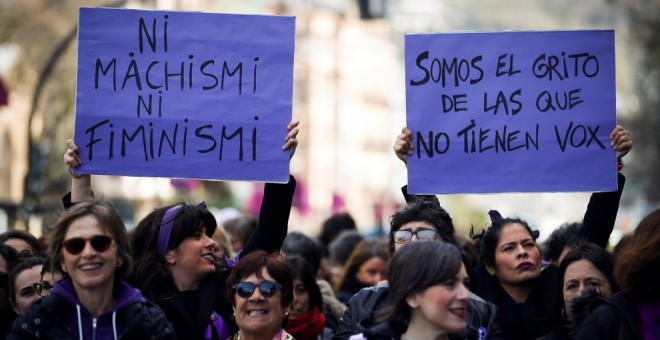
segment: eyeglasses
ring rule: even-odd
[[[38,283],[34,283],[33,286],[37,295],[44,297],[50,294],[50,291],[53,287],[50,282],[46,281],[42,281]]]
[[[437,239],[439,235],[437,231],[430,229],[417,229],[416,231],[404,230],[398,230],[391,232],[392,237],[394,242],[399,244],[404,243],[409,243],[411,240],[413,235],[415,235],[419,241],[432,241]]]
[[[41,282],[33,284],[24,288],[19,291],[19,296],[25,298],[31,297],[36,294],[42,297],[49,295],[50,290],[53,286],[47,281],[43,281]]]
[[[72,238],[63,242],[63,247],[69,254],[73,255],[77,255],[81,253],[84,249],[88,241],[94,250],[98,252],[104,252],[108,250],[113,240],[111,237],[103,235],[96,235],[90,238]]]
[[[262,281],[261,283],[257,284],[250,282],[244,281],[238,283],[233,286],[234,291],[241,297],[245,298],[249,298],[254,292],[256,287],[258,287],[261,295],[267,298],[274,296],[278,290],[283,288],[282,286],[274,282],[270,281]]]

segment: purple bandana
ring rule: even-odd
[[[165,213],[160,226],[157,244],[157,248],[158,252],[161,258],[164,258],[167,252],[167,251],[176,213],[177,213],[181,206],[177,205],[170,208]],[[206,208],[206,203],[203,201],[197,205],[197,207]]]

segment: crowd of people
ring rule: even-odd
[[[89,175],[74,176],[72,171],[71,191],[63,197],[64,210],[46,239],[39,240],[25,231],[11,230],[0,235],[0,337],[15,339],[279,339],[660,339],[660,275],[660,208],[651,212],[612,254],[606,249],[615,222],[625,178],[619,171],[619,191],[592,194],[582,222],[562,225],[542,244],[537,244],[538,233],[524,220],[491,211],[489,228],[468,237],[456,233],[452,218],[435,196],[408,195],[405,185],[402,189],[406,204],[390,217],[388,238],[369,237],[361,234],[349,213],[328,217],[317,237],[287,230],[296,181],[292,175],[287,184],[266,184],[259,216],[241,216],[219,223],[203,202],[196,204],[179,203],[158,208],[140,220],[129,234],[117,210],[106,200],[94,198]],[[404,128],[394,143],[394,152],[405,164],[414,147],[411,130]],[[611,144],[620,160],[633,147],[626,130],[618,126],[611,134]],[[292,121],[287,127],[284,149],[293,155],[297,146],[298,121]],[[69,140],[64,160],[70,170],[82,164],[75,141]]]

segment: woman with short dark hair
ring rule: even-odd
[[[35,236],[26,231],[13,229],[0,234],[0,244],[4,244],[13,247],[18,253],[27,252],[28,255],[41,254],[45,250],[44,247]]]
[[[213,257],[215,245],[212,236],[217,227],[217,222],[204,203],[194,204],[179,203],[156,209],[140,221],[131,233],[135,264],[131,282],[164,311],[174,328],[176,335],[180,338],[224,340],[238,329],[231,317],[232,309],[225,290],[225,282],[235,264],[235,260],[229,258],[217,259]],[[296,182],[292,175],[286,184],[269,183],[265,185],[258,226],[238,257],[259,249],[271,252],[279,250],[287,232],[289,216]],[[289,152],[292,157],[297,145],[298,121],[293,120],[287,127],[283,152]],[[84,193],[91,193],[88,177],[73,180],[71,199],[85,197]],[[63,158],[70,167],[79,167],[81,160],[77,154],[78,150],[73,141],[69,141],[69,149]]]
[[[613,276],[614,259],[610,253],[593,243],[582,241],[572,245],[572,247],[564,256],[558,270],[559,301],[562,308],[558,317],[559,323],[543,340],[553,340],[574,339],[575,329],[579,327],[579,321],[584,318],[585,309],[589,304],[596,303],[602,299],[608,298],[618,289]]]
[[[238,326],[239,330],[231,339],[239,340],[267,339],[290,340],[294,338],[284,330],[293,298],[293,278],[291,270],[279,254],[275,253],[269,255],[267,252],[259,250],[251,253],[241,258],[227,280],[227,291],[231,292],[230,297],[234,312],[234,317]]]
[[[9,280],[9,297],[13,308],[17,315],[24,314],[33,302],[48,294],[52,284],[49,282],[41,282],[41,271],[46,261],[43,257],[37,256],[32,256],[21,259],[13,268],[10,273]]]
[[[321,292],[317,284],[309,263],[303,257],[296,255],[286,255],[285,260],[291,269],[293,277],[293,298],[287,327],[285,329],[289,333],[297,340],[315,340],[321,338],[326,328],[326,322],[328,319],[322,310],[323,304]]]

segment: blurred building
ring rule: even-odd
[[[301,121],[300,145],[291,165],[291,171],[300,182],[290,227],[315,235],[324,219],[337,210],[352,213],[360,228],[365,232],[386,220],[403,201],[399,188],[406,183],[405,166],[393,155],[392,146],[396,136],[405,124],[405,90],[403,59],[404,34],[456,30],[605,28],[617,21],[613,13],[610,21],[592,23],[566,19],[565,14],[544,11],[545,2],[508,1],[476,5],[475,1],[393,0],[244,0],[131,0],[118,3],[130,8],[234,13],[291,15],[296,17],[296,45],[294,71],[293,116]],[[75,85],[70,77],[75,73],[76,54],[75,43],[68,44],[55,70],[56,79],[49,78],[35,108],[34,95],[42,64],[36,64],[27,74],[13,75],[13,79],[29,78],[32,82],[17,84],[4,80],[10,94],[7,106],[0,106],[0,151],[6,161],[0,162],[0,232],[9,227],[27,228],[38,235],[54,218],[61,194],[67,190],[69,180],[61,165],[66,139],[72,135]],[[247,209],[258,197],[259,186],[252,183],[202,183],[155,178],[136,178],[96,175],[93,185],[96,192],[115,201],[130,226],[156,206],[180,200],[214,199],[215,208],[234,206]],[[454,217],[455,224],[464,232],[472,225],[478,229],[485,224],[488,209],[498,209],[505,215],[521,216],[543,229],[542,235],[563,222],[582,220],[589,194],[459,195],[441,196],[441,202]],[[57,11],[62,10],[75,17],[78,5],[91,6],[99,2],[51,2],[27,1],[25,7],[39,16],[38,6],[48,6],[53,15],[41,19],[53,21],[62,20],[61,29],[50,32],[63,42],[66,31],[76,27],[73,22],[58,18]],[[9,74],[21,58],[30,57],[26,51],[0,41],[0,77]],[[26,189],[44,193],[33,203]],[[618,95],[629,103],[627,88],[619,89]],[[629,84],[628,78],[618,76],[617,83]],[[62,104],[56,100],[68,97],[68,103]],[[34,140],[30,145],[28,131]],[[501,7],[517,9],[510,12]],[[24,182],[27,174],[32,181]]]

